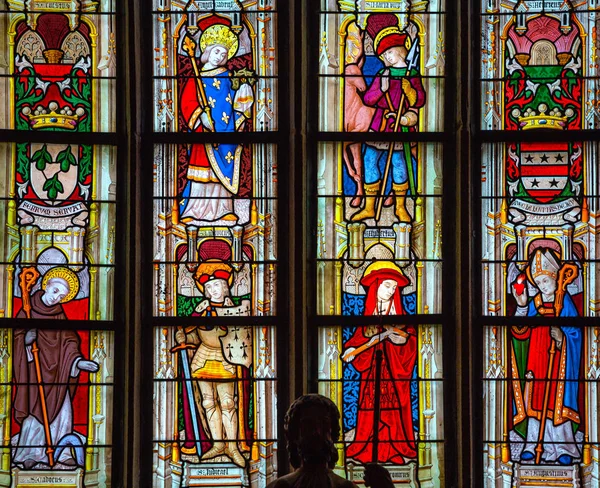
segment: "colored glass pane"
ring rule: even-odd
[[[378,436],[378,460],[390,471],[395,482],[417,484],[433,477],[439,481],[443,464],[443,384],[441,338],[441,327],[427,325],[411,326],[407,325],[389,326],[374,325],[357,327],[328,327],[319,329],[319,392],[333,399],[342,409],[342,443],[339,447],[340,458],[336,467],[338,474],[356,482],[362,480],[364,473],[364,464],[373,461],[373,424],[375,393],[375,353],[379,348],[383,353],[381,380],[381,421],[385,426],[380,428]]]
[[[585,61],[596,58],[596,2],[544,1],[523,0],[515,5],[487,3],[482,24],[483,59],[482,126],[487,129],[534,131],[546,137],[549,131],[555,135],[551,143],[532,140],[482,145],[481,213],[482,223],[482,315],[507,317],[504,325],[484,327],[484,469],[487,487],[503,483],[543,486],[559,483],[589,484],[597,463],[591,454],[596,435],[597,413],[595,406],[597,328],[582,325],[582,318],[596,315],[598,260],[594,227],[600,191],[597,168],[598,144],[584,140],[570,141],[560,137],[560,131],[597,128],[595,103],[597,64]]]
[[[155,226],[157,230],[171,229],[155,240],[155,283],[157,291],[154,314],[158,316],[186,316],[207,315],[197,308],[206,295],[204,284],[214,270],[207,262],[220,261],[229,286],[227,293],[236,305],[246,301],[249,307],[238,313],[244,315],[274,315],[276,311],[277,255],[277,218],[275,145],[196,144],[191,146],[162,145],[156,147],[155,154],[158,171],[155,186]],[[214,175],[212,167],[202,167],[207,154],[224,155],[223,162],[230,156],[233,168],[229,181],[224,174],[218,179],[203,181],[203,172]]]
[[[441,273],[442,159],[441,145],[431,144],[374,142],[321,143],[319,155],[317,242],[317,285],[319,314],[363,315],[367,287],[360,284],[375,259],[381,267],[399,268],[409,283],[401,287],[407,313],[439,313],[441,309]],[[391,145],[394,149],[384,199],[380,198],[382,182],[385,175],[386,161]],[[407,151],[412,157],[411,172],[403,161]],[[413,181],[415,193],[411,193],[409,180]],[[375,184],[367,181],[376,177]],[[381,214],[377,220],[378,207]]]
[[[7,2],[10,10],[18,12],[26,12],[34,19],[40,14],[50,12],[54,13],[58,12],[67,15],[74,26],[78,17],[91,12],[106,13],[115,13],[117,4],[116,0],[11,0]]]
[[[318,59],[318,131],[364,133],[355,140],[320,142],[317,150],[316,175],[316,315],[361,316],[359,327],[319,327],[319,391],[334,400],[342,411],[343,429],[336,472],[346,478],[362,484],[365,464],[376,460],[389,470],[396,486],[417,485],[433,479],[442,487],[444,475],[441,351],[441,326],[402,324],[402,316],[442,312],[442,258],[443,144],[415,142],[419,132],[443,132],[445,18],[441,2],[415,2],[404,0],[388,2],[342,1],[321,3],[319,19],[322,34]],[[375,351],[383,351],[381,389],[375,390]],[[380,426],[374,426],[375,397],[381,399]],[[378,434],[378,456],[374,459],[374,429]]]
[[[36,329],[0,329],[2,358],[0,368],[2,379],[0,400],[1,410],[12,414],[2,416],[4,448],[0,448],[11,462],[11,471],[3,471],[10,486],[22,486],[26,483],[40,483],[50,475],[60,475],[64,483],[90,483],[102,476],[110,487],[112,431],[113,379],[115,374],[113,360],[114,334],[108,331],[87,331]],[[45,301],[31,297],[31,314],[35,319],[42,310],[48,318],[61,320],[66,312],[62,304],[45,305]]]
[[[338,1],[339,9],[336,13],[324,13],[320,15],[321,40],[318,70],[319,76],[319,130],[326,131],[403,133],[443,131],[443,112],[445,49],[445,15],[432,13],[439,2],[425,2],[413,7],[409,1],[383,2],[380,9],[374,7],[377,2],[369,2],[368,12],[356,13],[363,2]],[[390,4],[398,4],[397,10]]]
[[[0,71],[0,85],[14,103],[0,118],[0,128],[34,131],[85,132],[100,131],[114,131],[116,122],[114,98],[116,67],[115,21],[113,15],[95,15],[99,8],[95,1],[88,15],[65,11],[58,7],[48,7],[35,13],[21,13],[17,11],[0,14],[0,23],[13,41],[6,55],[9,62]]]
[[[201,482],[218,485],[224,478],[233,485],[263,488],[276,478],[276,351],[275,327],[222,325],[219,317],[230,317],[236,325],[241,317],[277,315],[278,179],[277,145],[259,142],[252,133],[272,131],[278,129],[278,80],[277,13],[273,1],[194,1],[184,4],[157,0],[153,10],[155,131],[197,134],[200,140],[192,144],[163,144],[154,146],[154,298],[153,315],[185,317],[188,326],[155,328],[155,381],[156,417],[153,486],[160,487]]]
[[[385,12],[383,13],[393,12],[397,14],[405,14],[412,11],[443,12],[446,6],[446,0],[427,0],[424,2],[417,0],[320,0],[320,7],[322,12],[337,12],[341,9],[351,10],[366,15],[370,13]]]
[[[200,133],[225,132],[231,133],[278,130],[276,101],[278,97],[277,70],[277,13],[272,11],[272,2],[264,2],[259,8],[254,3],[229,0],[214,6],[212,2],[199,2],[199,6],[177,7],[171,4],[172,12],[154,12],[155,61],[154,68],[155,117],[154,126],[155,131]],[[205,106],[204,115],[199,116]]]
[[[585,61],[595,57],[597,39],[589,34],[596,31],[597,15],[594,2],[585,2],[525,0],[514,5],[501,5],[497,2],[481,2],[494,5],[487,8],[482,19],[482,102],[481,125],[483,129],[526,130],[537,129],[570,130],[598,128],[598,117],[596,105],[593,101],[598,88],[598,68],[596,63]]]
[[[0,189],[0,225],[7,230],[0,250],[0,275],[8,285],[3,292],[0,307],[5,318],[15,317],[23,309],[23,296],[40,294],[47,289],[48,276],[56,275],[70,287],[67,300],[63,302],[66,318],[73,320],[111,320],[113,316],[116,208],[116,150],[108,146],[97,146],[31,143],[27,144],[0,144],[1,159],[6,160],[4,185]],[[28,275],[29,285],[23,281]]]
[[[112,465],[114,377],[114,331],[106,330],[74,330],[72,321],[103,320],[108,329],[115,315],[114,296],[115,283],[117,172],[116,147],[66,141],[71,134],[116,131],[116,79],[115,8],[113,0],[16,0],[5,3],[0,18],[0,31],[5,38],[0,43],[0,91],[2,95],[0,129],[14,130],[13,137],[24,142],[0,144],[0,225],[5,231],[0,243],[0,313],[5,329],[0,329],[0,368],[3,445],[2,486],[58,484],[69,486],[111,485]],[[56,320],[54,329],[48,329],[47,320]],[[48,132],[56,135],[48,144]],[[21,328],[31,319],[31,328]]]
[[[199,325],[183,328],[166,327],[155,329],[155,415],[154,440],[161,443],[157,456],[169,452],[172,460],[182,465],[184,483],[197,473],[205,472],[210,480],[209,471],[199,471],[200,467],[220,469],[232,480],[250,479],[258,487],[260,472],[270,479],[276,475],[272,461],[276,453],[276,410],[277,370],[275,352],[275,331],[274,327],[240,326],[206,327]],[[163,486],[156,477],[154,486]],[[227,305],[224,309],[235,310]]]

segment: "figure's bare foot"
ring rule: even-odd
[[[352,207],[357,208],[361,206],[361,202],[362,200],[360,196],[356,196],[351,200],[350,205]]]
[[[394,202],[394,198],[393,196],[389,196],[385,199],[384,204],[384,206],[387,207],[391,206]]]
[[[364,194],[364,189],[362,185],[362,182],[360,177],[354,179],[357,185],[357,191],[355,197],[351,200],[350,205],[352,207],[357,208],[361,206]]]

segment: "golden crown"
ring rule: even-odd
[[[219,24],[209,26],[202,34],[200,40],[200,47],[202,52],[204,52],[208,46],[215,45],[220,45],[224,47],[228,50],[228,59],[231,59],[236,53],[239,46],[239,42],[238,38],[231,28],[225,25]]]
[[[45,290],[48,283],[51,279],[62,279],[68,284],[69,290],[68,294],[61,300],[61,304],[67,302],[73,299],[77,294],[79,290],[79,280],[76,274],[71,270],[65,267],[55,267],[48,271],[44,276],[42,283],[42,289]]]
[[[84,109],[80,107],[73,112],[69,107],[65,107],[59,110],[59,105],[55,102],[50,102],[47,108],[40,105],[32,112],[31,108],[26,106],[21,111],[30,121],[33,129],[58,128],[72,130],[76,129],[78,118],[85,113]]]
[[[564,130],[567,124],[568,119],[574,115],[574,111],[569,107],[563,114],[558,108],[554,108],[549,112],[546,104],[540,104],[537,111],[529,107],[524,113],[518,108],[513,109],[512,114],[517,119],[522,130],[541,129],[545,129]]]

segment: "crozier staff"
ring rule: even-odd
[[[576,458],[581,457],[575,438],[576,429],[573,424],[581,424],[579,397],[579,380],[582,349],[582,332],[577,326],[536,326],[512,327],[512,350],[513,364],[514,414],[513,422],[517,433],[527,440],[520,457],[521,461],[549,462],[568,466]],[[526,269],[526,275],[529,282],[537,291],[531,298],[526,283],[520,283],[518,278],[511,286],[517,304],[516,316],[573,317],[579,315],[567,287],[578,275],[578,267],[569,263],[561,264],[557,255],[551,249],[536,249]],[[524,392],[521,386],[524,380]]]
[[[53,460],[52,447],[60,445],[62,440],[73,433],[73,401],[80,371],[96,372],[99,368],[96,362],[84,359],[80,349],[80,338],[74,330],[18,329],[14,331],[14,351],[13,362],[14,368],[15,394],[13,405],[15,420],[20,427],[13,462],[27,469],[60,463],[67,465],[77,464],[70,449],[63,449],[59,458]],[[54,267],[43,276],[41,288],[30,297],[28,311],[24,308],[17,314],[17,318],[67,320],[62,304],[73,300],[79,291],[79,281],[76,274],[66,267]]]

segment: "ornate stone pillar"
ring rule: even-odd
[[[234,262],[234,266],[237,270],[241,267],[243,256],[242,258],[243,235],[244,230],[243,226],[236,225],[230,229],[232,237],[232,257]]]
[[[515,225],[515,235],[517,247],[517,260],[522,262],[527,261],[526,248],[526,233],[527,227],[523,225]]]
[[[562,226],[562,231],[561,242],[563,255],[562,258],[565,261],[569,261],[573,259],[572,251],[574,226],[570,224],[565,224],[567,225]]]
[[[367,226],[361,222],[353,223],[347,225],[348,233],[348,247],[349,261],[351,266],[358,267],[363,264],[365,253],[364,234]]]
[[[394,252],[396,260],[406,260],[410,258],[410,241],[411,231],[412,225],[405,223],[396,223],[392,226],[396,235],[395,242]]]
[[[198,227],[191,225],[186,226],[187,237],[188,243],[187,242],[188,247],[187,256],[188,262],[197,262],[198,260],[197,250],[198,238]]]

